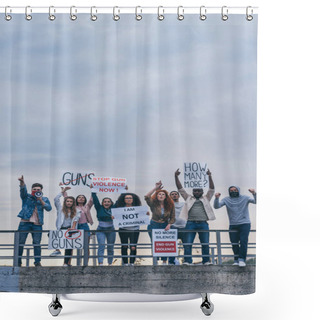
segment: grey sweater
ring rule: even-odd
[[[240,194],[240,189],[238,186],[237,188],[239,191],[239,197],[225,197],[220,202],[219,198],[215,198],[214,203],[214,209],[218,209],[224,206],[226,206],[227,211],[229,219],[230,225],[238,225],[242,224],[251,223],[249,215],[248,205],[251,203],[256,204],[256,194],[254,194],[252,198],[248,196]]]

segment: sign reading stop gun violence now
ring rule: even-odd
[[[92,192],[101,193],[121,193],[126,191],[125,187],[126,187],[127,182],[125,178],[109,177],[92,177],[92,185],[93,187]]]
[[[116,227],[120,227],[121,228],[126,227],[130,227],[144,225],[148,225],[150,221],[149,215],[147,214],[148,212],[148,207],[144,206],[131,206],[133,207],[113,208],[111,209],[114,220],[113,220]]]
[[[184,188],[204,188],[208,186],[209,182],[207,174],[207,163],[199,162],[187,162],[185,163],[184,164]]]
[[[177,256],[178,254],[177,235],[177,231],[176,229],[172,229],[167,231],[164,231],[164,229],[153,229],[152,232],[153,255],[154,256]]]
[[[58,249],[82,249],[83,247],[84,239],[83,234],[83,230],[69,229],[67,230],[51,230],[49,233],[49,237],[48,248],[49,250]]]

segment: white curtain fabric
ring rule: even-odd
[[[143,200],[143,196],[160,178],[168,191],[175,189],[174,172],[177,168],[183,169],[183,162],[205,162],[212,173],[216,190],[227,196],[227,186],[235,184],[245,190],[256,185],[256,47],[257,17],[248,23],[243,15],[233,15],[223,22],[220,15],[210,15],[206,21],[201,21],[198,14],[186,16],[183,21],[178,21],[175,15],[167,15],[161,23],[155,15],[144,15],[142,21],[136,21],[133,14],[123,14],[116,23],[110,15],[100,15],[97,21],[93,22],[85,15],[79,14],[77,21],[71,21],[68,14],[60,14],[55,21],[49,21],[46,14],[34,14],[32,21],[27,22],[22,15],[17,15],[10,21],[0,20],[0,37],[1,75],[0,79],[1,103],[0,133],[1,141],[0,184],[1,229],[16,229],[18,222],[17,215],[21,207],[17,178],[23,174],[29,190],[33,182],[41,182],[44,186],[43,193],[52,200],[59,190],[59,183],[64,172],[93,172],[98,176],[127,177],[130,192],[137,193]],[[227,216],[221,211],[214,227],[227,228]],[[54,227],[55,214],[46,214],[44,228]],[[75,189],[70,192],[90,194],[89,188]],[[256,211],[252,207],[253,229]]]

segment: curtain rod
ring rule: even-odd
[[[256,14],[258,10],[258,7],[251,6],[245,7],[224,6],[216,7],[203,6],[195,7],[183,7],[185,6],[169,7],[165,6],[153,7],[138,6],[134,7],[124,6],[107,7],[99,6],[70,6],[72,7],[52,6],[43,7],[37,6],[28,6],[24,7],[18,6],[2,6],[0,9],[0,13],[24,14],[29,13],[48,13],[49,11],[53,13],[70,13],[71,11],[78,14],[86,13],[105,14],[113,14],[116,9],[119,14],[134,14],[138,12],[140,14],[158,14],[160,9],[163,14],[177,14],[178,11],[184,14],[198,14],[200,11],[207,14],[219,14],[223,11],[229,14],[244,14],[250,10],[250,14]]]

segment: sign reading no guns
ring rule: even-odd
[[[207,163],[197,162],[186,162],[188,163],[184,163],[184,188],[204,188],[208,186],[209,180],[208,182],[207,169]]]
[[[49,234],[49,238],[48,247],[49,250],[56,249],[82,249],[84,240],[83,234],[83,230],[69,229],[67,230],[51,230]]]
[[[177,234],[177,230],[175,229],[169,229],[167,232],[163,229],[153,229],[152,232],[153,256],[176,256],[178,255]]]
[[[121,193],[126,191],[125,186],[126,188],[126,183],[127,183],[125,178],[107,177],[93,177],[92,180],[92,185],[93,187],[92,192],[101,193]]]
[[[144,206],[131,206],[133,207],[113,208],[111,209],[114,220],[113,220],[116,227],[122,228],[125,227],[130,227],[144,225],[148,225],[150,221],[149,215],[147,215],[148,209],[148,207]]]

